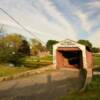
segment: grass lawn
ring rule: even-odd
[[[78,92],[74,93],[70,93],[64,97],[62,97],[58,100],[100,100],[100,76],[93,76],[93,79],[89,86],[88,85],[85,91],[81,93],[76,93]]]
[[[94,67],[93,70],[98,71],[100,71],[100,54],[93,54]]]
[[[93,57],[94,65],[100,65],[100,54],[93,54]]]
[[[5,76],[16,74],[22,72],[29,70],[31,68],[23,67],[11,67],[7,65],[0,65],[0,77]]]
[[[38,68],[46,66],[52,64],[52,56],[47,56],[39,57],[35,56],[37,57],[34,56],[30,56],[32,57],[26,57],[23,59],[22,60],[22,64],[26,67],[34,68]]]
[[[26,67],[13,67],[15,66],[12,67],[8,65],[2,64],[0,66],[0,77],[5,76],[16,74],[22,72],[29,70],[43,67],[48,65],[52,63],[52,56],[39,57],[35,57],[31,56],[33,57],[27,57],[23,59],[22,64]]]
[[[29,56],[31,57],[26,57],[25,60],[28,61],[33,61],[34,62],[39,60],[40,61],[46,61],[44,62],[48,61],[52,62],[53,58],[52,56],[45,56],[41,57],[35,56]]]

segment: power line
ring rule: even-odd
[[[2,11],[9,17],[16,23],[17,23],[18,27],[19,26],[30,34],[34,36],[36,38],[41,42],[44,44],[44,42],[42,41],[35,35],[29,30],[25,27],[18,21],[7,12],[3,9],[1,7],[0,10]]]

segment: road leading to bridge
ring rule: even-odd
[[[39,74],[37,75],[31,76],[24,78],[22,78],[14,80],[2,82],[0,84],[0,100],[59,100],[58,98],[62,96],[67,95],[68,92],[75,90],[79,90],[82,86],[82,81],[81,83],[82,79],[80,77],[80,73],[79,71],[63,70],[55,70],[57,71],[52,71],[44,73]]]

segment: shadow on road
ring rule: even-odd
[[[80,78],[80,74],[78,77],[67,77],[67,76],[63,78],[58,79],[57,76],[54,76],[54,77],[50,74],[49,73],[46,77],[47,82],[46,80],[46,82],[38,83],[31,84],[27,86],[21,87],[20,88],[16,87],[13,84],[12,88],[7,89],[9,90],[0,91],[0,100],[59,100],[58,98],[62,96],[68,95],[66,94],[72,91],[76,91],[79,90],[82,86]],[[25,84],[24,82],[23,84]]]

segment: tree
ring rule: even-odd
[[[55,40],[48,40],[46,44],[47,51],[48,49],[52,55],[53,48],[53,45],[59,42]]]
[[[30,56],[30,47],[27,41],[25,40],[21,40],[21,42],[17,50],[11,57],[9,62],[13,63],[16,67],[17,64],[19,66],[23,64],[23,58],[26,56]]]
[[[18,55],[24,57],[25,56],[29,56],[30,54],[30,47],[27,41],[26,40],[22,40],[21,46],[20,44],[18,51],[17,52]]]
[[[0,39],[0,62],[9,62],[10,58],[12,57],[14,53],[16,53],[17,50],[22,39],[23,38],[19,35],[15,34],[9,34],[11,35],[6,35],[1,38]]]
[[[98,48],[94,47],[92,49],[93,53],[98,53],[99,52]]]
[[[20,47],[20,45],[22,41],[22,40],[25,38],[17,34],[8,34],[10,35],[6,35],[1,38],[0,39],[0,63],[12,63],[16,65],[18,62],[18,60],[22,57],[18,56],[18,53],[17,53]]]
[[[85,45],[87,47],[92,48],[92,43],[91,43],[87,40],[78,40],[78,43]]]
[[[45,48],[38,40],[34,39],[32,39],[31,42],[31,54],[35,56],[37,56],[39,52],[41,52],[45,50]]]
[[[0,38],[0,63],[1,63],[5,62],[3,63],[8,62],[9,58],[10,58],[13,51],[13,49],[9,47],[5,41],[5,38]]]
[[[12,34],[9,34],[5,36],[5,43],[9,46],[13,48],[14,48],[14,52],[16,52],[18,50],[21,43],[23,39],[25,39],[23,36],[19,35],[16,33]]]

